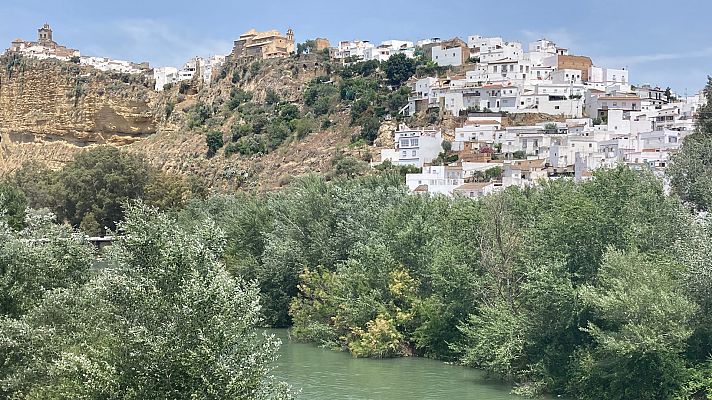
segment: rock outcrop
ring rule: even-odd
[[[3,142],[21,143],[59,140],[78,146],[109,143],[118,145],[130,143],[157,132],[157,125],[153,105],[155,94],[151,90],[151,81],[144,76],[101,72],[95,69],[55,60],[41,60],[4,56],[0,60],[4,70],[0,72],[0,133]]]

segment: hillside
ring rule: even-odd
[[[411,76],[447,72],[396,57],[387,63],[365,62],[345,67],[322,54],[309,54],[281,59],[227,63],[208,85],[198,78],[167,87],[161,93],[153,90],[153,81],[143,76],[103,72],[67,62],[4,56],[1,61],[5,68],[0,79],[0,176],[10,173],[27,161],[40,161],[55,169],[67,162],[81,149],[104,144],[114,145],[144,156],[151,165],[168,172],[198,177],[216,191],[240,188],[262,191],[286,185],[292,177],[311,172],[333,173],[336,161],[346,156],[353,156],[357,167],[363,169],[366,161],[377,159],[381,148],[393,146],[392,133],[398,125],[398,112],[407,100],[409,90],[401,85]],[[464,119],[445,116],[421,115],[404,121],[413,126],[436,126],[448,137]],[[206,138],[211,135],[216,142],[214,149],[209,149]],[[511,124],[532,123],[531,116],[526,121],[512,120]]]

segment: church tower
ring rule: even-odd
[[[53,42],[52,31],[48,23],[45,23],[42,28],[38,28],[38,42],[41,44],[46,44],[51,43]]]

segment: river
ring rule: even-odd
[[[269,330],[282,340],[279,359],[274,375],[279,379],[287,382],[297,389],[303,390],[299,399],[310,400],[339,400],[343,399],[356,400],[411,400],[428,399],[465,400],[515,400],[521,398],[510,394],[511,386],[495,381],[485,379],[484,374],[477,370],[422,358],[373,359],[355,358],[345,352],[339,352],[320,348],[312,344],[299,343],[289,340],[286,330]]]

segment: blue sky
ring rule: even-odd
[[[182,64],[190,56],[229,52],[232,41],[241,33],[253,27],[259,30],[293,28],[297,41],[326,36],[333,43],[343,40],[357,38],[378,42],[389,39],[415,40],[435,36],[445,38],[478,34],[525,42],[546,37],[570,49],[571,53],[589,55],[597,66],[629,67],[632,82],[672,87],[681,94],[695,92],[704,86],[707,75],[712,75],[712,0],[671,0],[519,1],[443,1],[397,0],[323,1],[312,0],[200,1],[124,0],[120,1],[58,0],[1,0],[0,46],[5,49],[13,38],[35,39],[37,27],[47,21],[53,26],[55,41],[81,50],[82,54],[106,56],[135,61],[148,61],[154,66]]]

